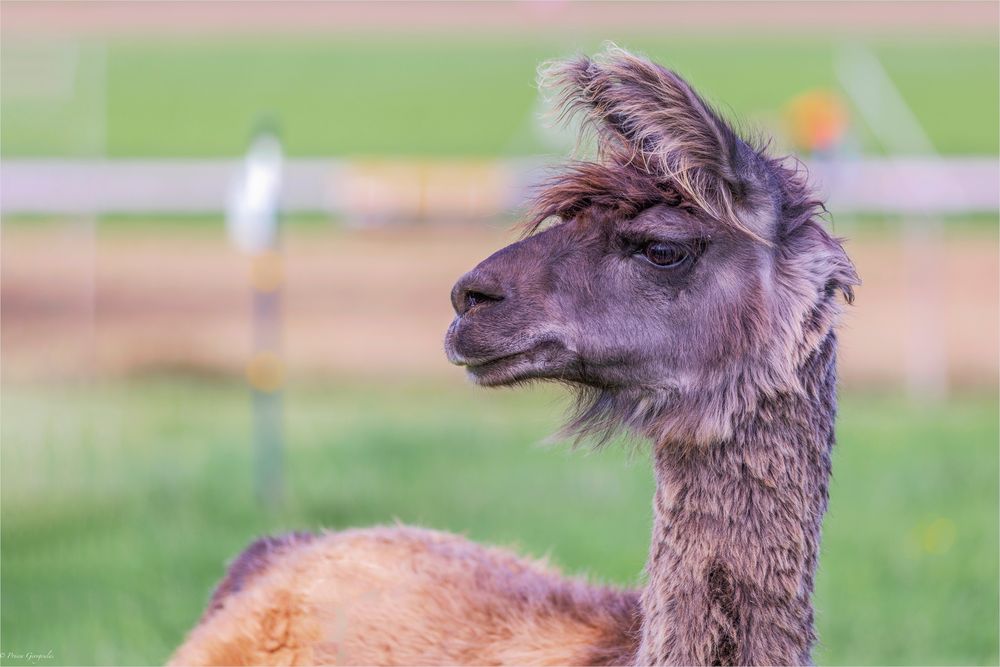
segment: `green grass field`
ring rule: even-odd
[[[258,512],[252,499],[248,398],[239,386],[188,379],[151,379],[76,387],[4,387],[2,434],[2,651],[54,653],[54,664],[160,664],[196,619],[225,563],[256,535],[300,528],[338,528],[399,520],[463,532],[478,540],[516,546],[534,555],[548,554],[565,569],[624,584],[638,583],[647,545],[652,485],[646,457],[618,447],[595,453],[537,444],[556,427],[561,395],[547,389],[489,392],[451,384],[431,387],[355,385],[294,387],[286,397],[288,502],[280,513]],[[831,508],[827,519],[817,597],[821,664],[996,664],[998,659],[998,413],[996,396],[964,397],[938,407],[915,407],[893,397],[857,394],[842,401]]]
[[[3,45],[2,152],[6,156],[94,155],[161,157],[241,155],[254,125],[265,115],[280,122],[290,155],[354,155],[495,156],[564,151],[564,145],[548,143],[537,129],[535,71],[540,61],[600,48],[598,39],[488,37],[423,39],[368,36],[346,39],[182,41],[162,39],[100,43],[7,43]],[[840,43],[826,38],[737,38],[637,39],[605,35],[679,69],[706,94],[750,127],[777,127],[782,105],[799,93],[815,87],[835,87],[834,58]],[[931,39],[877,40],[871,44],[939,150],[951,154],[996,154],[998,143],[998,46],[996,41]],[[863,150],[878,151],[879,147],[859,122],[859,141]]]

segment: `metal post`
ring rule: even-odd
[[[238,248],[251,256],[253,351],[246,368],[246,377],[251,390],[253,410],[254,483],[257,500],[270,508],[281,504],[283,496],[283,468],[282,389],[284,381],[284,368],[280,353],[281,313],[281,287],[283,283],[283,267],[280,253],[279,214],[283,158],[280,142],[274,133],[265,131],[258,134],[252,143],[242,167],[234,179],[230,193],[227,220],[230,237]]]

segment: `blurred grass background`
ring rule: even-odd
[[[403,521],[466,533],[473,539],[514,546],[596,579],[637,586],[647,550],[652,480],[645,453],[614,446],[599,452],[539,444],[557,426],[562,394],[547,388],[490,392],[440,384],[352,384],[296,387],[287,394],[288,504],[280,513],[258,512],[252,499],[248,401],[241,386],[218,381],[160,378],[83,386],[6,390],[2,472],[4,637],[21,645],[50,647],[76,664],[157,664],[163,662],[203,608],[226,558],[238,553],[252,537],[269,533]],[[817,592],[820,664],[990,664],[996,661],[998,524],[996,396],[962,397],[932,408],[919,408],[890,395],[852,394],[843,399]]]
[[[453,37],[437,40],[376,37],[330,40],[176,40],[51,43],[40,41],[6,44],[5,74],[14,84],[5,88],[2,151],[7,156],[87,155],[97,148],[117,157],[198,157],[240,155],[262,113],[281,123],[286,151],[291,155],[511,156],[550,151],[537,129],[535,77],[540,62],[600,49],[600,39]],[[767,127],[778,124],[777,105],[810,88],[835,86],[833,58],[841,42],[826,38],[748,39],[744,37],[655,40],[632,38],[621,43],[682,71],[699,90],[749,126]],[[998,58],[996,41],[980,39],[868,40],[940,152],[951,154],[990,154],[997,149]],[[53,106],[50,94],[18,95],[20,71],[37,72],[38,66],[23,68],[25,59],[37,59],[56,70],[72,59],[82,74],[70,100]],[[869,153],[881,148],[860,124],[861,147]],[[95,137],[96,116],[106,113],[106,138]],[[106,75],[95,72],[106,64]]]
[[[547,388],[486,393],[443,379],[364,377],[291,378],[286,397],[288,503],[280,512],[261,511],[252,499],[249,400],[238,378],[145,371],[140,374],[55,382],[4,377],[0,450],[2,651],[54,651],[56,664],[159,664],[195,622],[227,561],[258,535],[297,529],[338,528],[399,520],[453,531],[551,558],[568,571],[622,584],[638,585],[648,542],[652,485],[646,456],[616,446],[597,453],[537,446],[558,424],[561,394]],[[535,69],[543,60],[598,48],[600,38],[478,36],[418,37],[360,36],[322,38],[108,38],[3,40],[0,151],[6,157],[91,156],[167,158],[241,155],[262,114],[280,122],[287,152],[294,156],[514,156],[564,152],[558,138],[537,130]],[[844,392],[816,600],[820,664],[998,664],[998,397],[995,387],[960,390],[938,405],[909,402],[896,388],[852,386]],[[678,68],[711,99],[752,128],[778,126],[783,102],[806,89],[834,86],[833,58],[841,40],[822,36],[619,38],[619,42]],[[940,152],[953,155],[997,155],[998,47],[996,38],[932,36],[867,38]],[[100,238],[146,234],[154,244],[164,237],[163,219],[121,217],[99,222]],[[189,230],[192,246],[222,234],[218,217],[174,219],[172,235]],[[852,221],[869,235],[894,237],[898,229],[879,217]],[[996,216],[977,217],[976,240],[996,246]],[[164,326],[198,327],[200,315],[178,309]],[[859,152],[880,153],[878,142],[859,124]],[[58,79],[71,62],[71,83],[53,88],[33,84]],[[175,266],[163,265],[163,284],[177,279]],[[462,254],[469,267],[482,257]]]

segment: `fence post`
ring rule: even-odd
[[[273,131],[260,131],[254,139],[242,165],[235,175],[230,188],[227,210],[227,225],[230,237],[237,247],[251,257],[251,272],[253,347],[252,355],[246,367],[246,377],[252,394],[253,418],[254,478],[255,494],[259,502],[269,507],[279,507],[283,498],[283,468],[282,389],[284,381],[284,366],[280,352],[281,337],[283,266],[280,250],[279,210],[282,185],[283,153],[278,136]]]

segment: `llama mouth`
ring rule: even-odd
[[[494,335],[484,336],[461,326],[464,320],[459,316],[451,324],[446,334],[444,347],[448,360],[453,364],[465,367],[468,375],[477,385],[491,387],[513,384],[526,380],[561,377],[571,361],[572,353],[555,335],[549,334],[517,340],[517,351],[508,351],[512,340]]]

